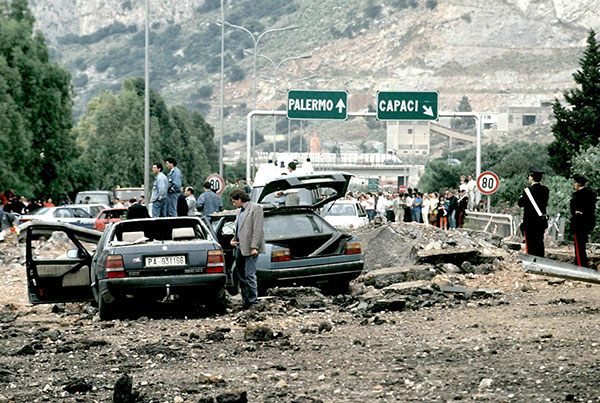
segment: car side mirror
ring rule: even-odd
[[[79,253],[78,249],[72,249],[67,251],[67,258],[72,259],[78,259],[79,257]]]

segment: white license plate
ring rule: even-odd
[[[177,266],[183,266],[186,264],[185,260],[185,256],[182,255],[178,256],[168,256],[150,257],[146,257],[145,262],[145,267],[154,267]]]

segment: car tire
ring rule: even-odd
[[[333,295],[347,294],[349,291],[349,281],[330,281],[325,284],[321,286],[321,290],[326,294]]]
[[[209,301],[206,305],[210,313],[218,314],[222,314],[226,313],[226,309],[228,304],[228,300],[224,289],[217,294],[213,300]]]
[[[231,274],[232,281],[232,285],[227,285],[226,288],[227,292],[232,296],[234,296],[238,294],[240,290],[239,285],[239,280],[237,276],[237,274],[234,269]]]
[[[115,304],[114,300],[113,303],[109,304],[105,302],[104,298],[99,293],[98,300],[98,308],[99,312],[100,320],[111,320],[115,318]]]

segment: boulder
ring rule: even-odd
[[[431,266],[423,265],[417,266],[398,266],[376,270],[366,274],[363,281],[367,285],[373,286],[376,288],[383,288],[393,284],[398,283],[420,280],[429,280],[436,276],[436,272]]]

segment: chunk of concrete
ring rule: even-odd
[[[376,288],[383,288],[396,283],[400,283],[421,280],[429,280],[436,276],[436,271],[431,266],[425,265],[420,265],[416,266],[399,266],[381,269],[370,272],[366,274],[363,281],[365,285],[373,286]]]
[[[471,248],[462,249],[458,248],[447,248],[449,249],[437,250],[422,250],[417,253],[417,257],[416,259],[418,264],[430,264],[434,265],[436,264],[451,263],[461,267],[463,262],[468,261],[474,264],[480,264],[479,260],[481,256],[481,252],[477,249]]]

